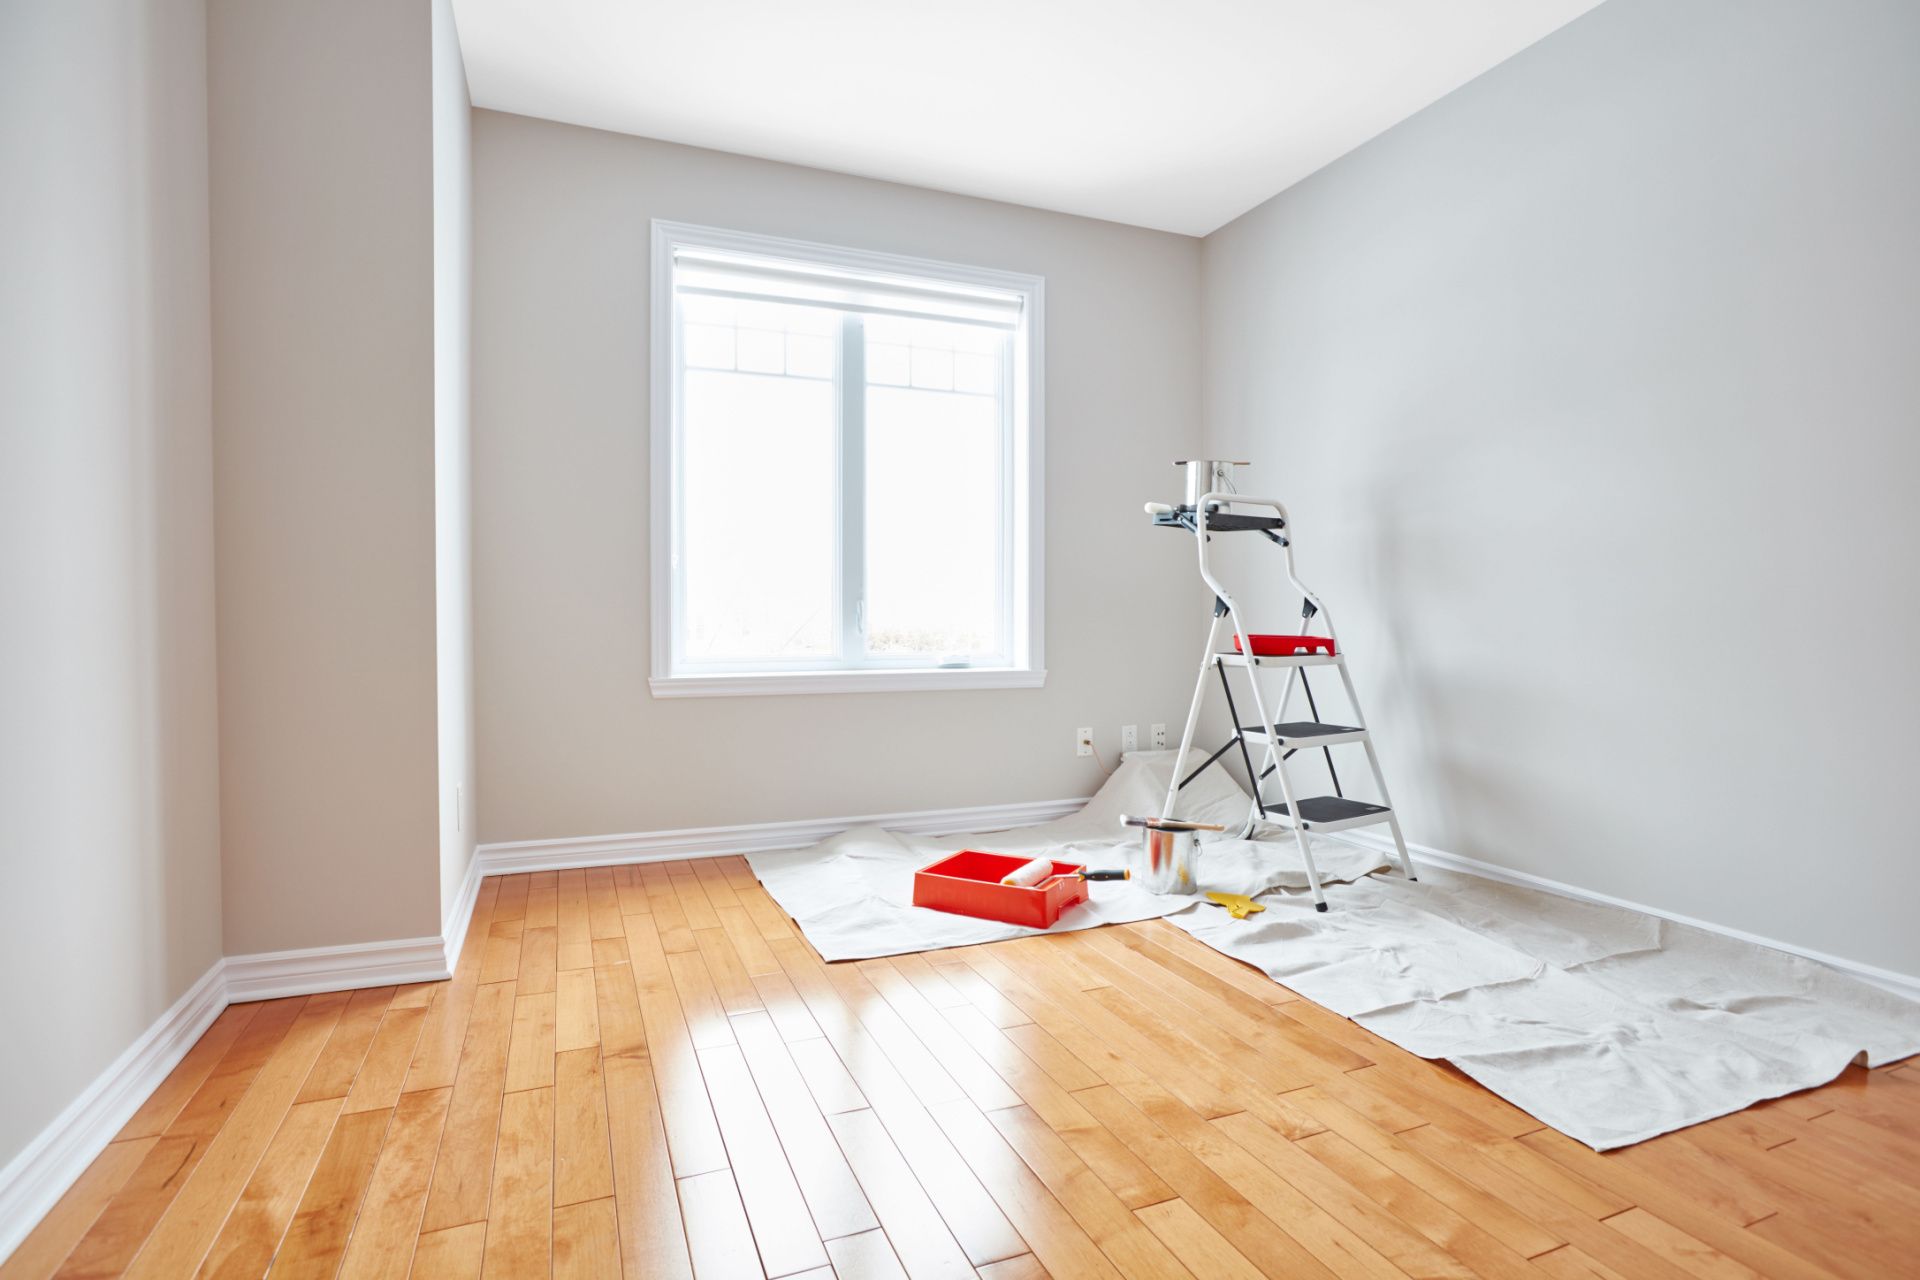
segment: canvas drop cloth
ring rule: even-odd
[[[1056,931],[1163,916],[1209,946],[1261,969],[1278,982],[1418,1055],[1447,1061],[1542,1122],[1600,1151],[1622,1146],[1829,1081],[1853,1060],[1875,1065],[1920,1053],[1920,1006],[1811,961],[1635,912],[1422,867],[1418,884],[1403,880],[1374,852],[1330,838],[1312,844],[1331,910],[1314,912],[1292,837],[1273,830],[1252,841],[1215,838],[1201,852],[1202,888],[1256,894],[1267,910],[1241,922],[1202,899],[1148,895],[1134,884],[1093,884],[1093,901],[1064,915]],[[750,855],[755,872],[827,960],[849,959],[984,942],[1036,932],[911,907],[912,871],[947,851],[967,847],[1039,854],[1094,865],[1116,865],[1136,847],[1117,827],[1120,812],[1157,812],[1172,753],[1133,753],[1083,811],[1054,823],[997,834],[923,839],[861,827],[805,851]],[[1248,799],[1224,772],[1210,769],[1183,797],[1181,817],[1237,824]]]
[[[912,906],[913,872],[948,853],[967,848],[1054,858],[1097,868],[1135,865],[1139,831],[1120,826],[1121,814],[1157,814],[1165,797],[1174,752],[1131,752],[1084,809],[1054,822],[994,833],[928,837],[891,832],[876,826],[855,827],[804,850],[751,853],[747,861],[768,891],[802,929],[825,961],[859,959],[996,941],[1044,931]],[[1274,860],[1269,844],[1200,833],[1205,845],[1200,863],[1201,890],[1254,894],[1278,886],[1307,884],[1299,863]],[[1150,895],[1135,881],[1089,883],[1090,901],[1070,909],[1050,931],[1060,932],[1159,917],[1191,908],[1192,897]],[[1228,774],[1210,769],[1183,792],[1181,818],[1238,827],[1247,815],[1249,799]],[[1352,846],[1322,842],[1315,847],[1322,878],[1356,878],[1383,864],[1378,855]]]
[[[1800,957],[1621,909],[1425,868],[1417,884],[1386,874],[1326,889],[1331,910],[1318,914],[1305,894],[1281,892],[1261,896],[1268,910],[1242,922],[1205,907],[1174,915],[1169,921],[1223,953],[1250,963],[1293,990],[1420,1056],[1447,1060],[1497,1094],[1556,1129],[1600,1151],[1623,1146],[1831,1080],[1856,1058],[1872,1066],[1920,1053],[1920,1006]]]

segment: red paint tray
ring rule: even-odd
[[[1055,878],[1032,887],[1000,885],[1001,879],[1033,858],[964,849],[915,872],[913,902],[916,906],[1036,928],[1050,928],[1068,908],[1089,898],[1088,884],[1075,874],[1083,868],[1078,864],[1053,862]]]

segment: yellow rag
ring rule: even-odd
[[[1264,905],[1257,903],[1250,897],[1244,895],[1209,892],[1206,897],[1217,904],[1225,907],[1234,919],[1246,919],[1250,914],[1265,911]]]

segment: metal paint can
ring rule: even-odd
[[[1141,842],[1135,876],[1151,894],[1192,894],[1198,891],[1197,871],[1199,852],[1195,831],[1224,831],[1222,826],[1148,817],[1121,816],[1122,825],[1141,828]]]
[[[1190,507],[1196,506],[1208,492],[1233,492],[1233,467],[1251,465],[1244,461],[1206,460],[1178,460],[1174,465],[1187,467],[1185,504]]]

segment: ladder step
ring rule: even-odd
[[[1277,745],[1283,748],[1316,748],[1366,739],[1367,733],[1363,728],[1307,721],[1309,722],[1283,722],[1273,727],[1277,730]],[[1241,727],[1241,732],[1250,740],[1265,741],[1268,735],[1266,726],[1255,724]]]
[[[1240,667],[1281,668],[1344,664],[1344,654],[1304,654],[1248,657],[1240,653],[1222,652],[1213,655],[1217,661],[1229,667]]]
[[[1327,832],[1384,822],[1392,813],[1388,807],[1335,796],[1320,796],[1302,799],[1299,803],[1300,825],[1304,830]],[[1262,801],[1266,813],[1292,817],[1289,807],[1284,803]]]

